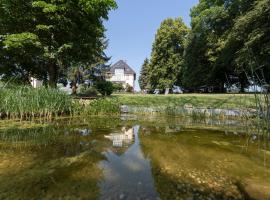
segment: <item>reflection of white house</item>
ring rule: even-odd
[[[134,132],[133,128],[127,129],[124,127],[122,129],[122,133],[113,133],[109,135],[105,136],[105,138],[107,138],[113,141],[113,146],[116,147],[122,147],[126,144],[127,145],[132,143],[133,141],[134,136]]]
[[[43,81],[39,80],[35,78],[31,77],[30,79],[32,87],[37,88],[44,86],[43,85]]]
[[[107,74],[107,80],[112,82],[115,83],[120,83],[125,87],[128,85],[132,87],[133,89],[135,86],[136,74],[134,70],[129,66],[128,65],[125,61],[121,60],[120,60],[110,68],[110,70]]]

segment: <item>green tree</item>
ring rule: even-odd
[[[48,82],[51,87],[55,87],[61,70],[66,69],[76,64],[85,65],[93,63],[102,56],[104,47],[104,33],[105,29],[103,25],[103,20],[107,19],[109,10],[116,8],[116,4],[114,0],[65,0],[61,1],[49,0],[44,1],[34,0],[27,0],[23,1],[17,0],[0,0],[0,35],[2,39],[2,48],[5,52],[7,63],[12,68],[21,68],[27,71],[34,71],[36,74],[40,72],[45,73],[44,77],[48,77]],[[16,55],[11,62],[10,58],[12,54]],[[32,59],[28,62],[24,62],[28,59],[29,55]],[[37,49],[33,54],[32,49]]]
[[[269,22],[270,15],[270,0],[261,0],[259,1],[255,1],[255,3],[250,5],[249,9],[244,13],[236,18],[234,22],[233,26],[226,39],[224,46],[222,50],[223,54],[222,56],[231,61],[236,68],[237,71],[244,73],[251,77],[255,78],[259,82],[262,80],[270,84],[270,20]]]
[[[265,19],[269,16],[269,12],[264,5],[268,4],[269,0],[258,1],[252,0],[240,1],[242,0],[201,0],[191,11],[192,24],[191,22],[192,29],[187,41],[187,45],[185,53],[185,66],[183,72],[183,86],[190,88],[198,88],[202,86],[216,86],[218,92],[224,92],[224,84],[228,82],[235,83],[240,83],[242,92],[248,83],[246,74],[239,65],[245,65],[247,64],[238,58],[241,53],[243,58],[248,59],[251,57],[247,53],[243,54],[241,48],[252,36],[249,32],[253,32],[253,39],[258,37],[258,29],[254,29],[256,26],[267,33],[267,24]],[[247,20],[253,21],[255,26],[247,26],[248,23],[244,23],[243,18]],[[253,10],[259,2],[262,13],[257,8],[257,11]],[[242,26],[242,31],[237,30],[238,25]],[[257,13],[257,18],[252,14]],[[268,40],[264,37],[264,43]],[[264,57],[262,60],[266,60]]]
[[[149,80],[152,89],[157,88],[161,89],[170,88],[175,84],[179,84],[181,81],[180,76],[181,78],[181,70],[184,64],[184,60],[183,56],[186,37],[187,37],[189,30],[180,17],[176,19],[167,19],[162,22],[160,27],[156,35],[154,43],[152,48],[152,52],[149,67]]]
[[[150,89],[148,88],[149,86],[149,59],[147,58],[145,59],[140,72],[139,83],[141,90]]]
[[[194,7],[191,11],[191,15],[192,21],[191,23],[192,29],[187,41],[187,44],[185,54],[185,66],[183,72],[183,84],[185,87],[195,89],[204,86],[216,86],[220,92],[224,91],[224,84],[226,81],[226,75],[230,70],[229,66],[217,65],[217,60],[220,54],[219,49],[222,42],[222,36],[226,31],[230,25],[229,16],[226,9],[225,2],[221,0],[217,1],[213,0],[201,0],[198,5]]]

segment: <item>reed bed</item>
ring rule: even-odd
[[[21,119],[38,117],[51,118],[54,116],[68,114],[72,113],[72,108],[73,104],[72,99],[69,95],[56,89],[40,88],[36,89],[29,87],[17,86],[11,86],[4,88],[0,88],[0,114],[2,118],[17,118]]]
[[[90,115],[115,114],[120,114],[120,103],[117,98],[103,98],[95,100],[84,101],[76,100],[69,95],[64,92],[57,89],[47,88],[39,88],[35,89],[31,87],[21,86],[10,86],[0,88],[0,118],[17,119],[27,119],[40,118],[51,119],[58,116],[67,116]]]

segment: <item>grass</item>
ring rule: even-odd
[[[50,89],[42,88],[34,89],[30,87],[17,86],[10,86],[6,88],[0,88],[0,111],[1,117],[16,118],[20,118],[20,119],[32,117],[41,117],[50,118],[55,115],[61,115],[71,113],[72,106],[72,98],[67,94],[56,89]]]
[[[43,118],[50,119],[57,116],[67,116],[84,115],[88,115],[115,114],[119,114],[120,110],[120,106],[119,102],[117,98],[103,98],[96,100],[87,101],[79,100],[75,100],[69,95],[63,92],[56,89],[44,88],[33,89],[35,88],[24,86],[9,86],[7,87],[0,87],[0,118],[18,119]]]
[[[248,108],[252,109],[256,109],[256,103],[254,95],[250,94],[196,94],[164,95],[151,95],[129,94],[120,94],[110,97],[93,100],[75,100],[69,95],[56,89],[52,89],[42,88],[34,89],[30,87],[18,86],[0,87],[0,118],[25,119],[40,117],[50,119],[56,116],[101,115],[107,115],[109,114],[116,115],[120,114],[120,105],[127,105],[134,108],[134,113],[146,113],[152,110],[159,113],[172,115],[181,113],[185,106],[197,108],[213,108],[236,109],[244,109]],[[185,115],[188,114],[184,112]]]
[[[124,95],[114,95],[121,103],[126,105],[141,106],[165,106],[169,107],[175,106],[179,107],[187,105],[191,105],[195,107],[214,108],[236,109],[245,108],[256,108],[255,99],[254,94],[190,94],[170,95],[164,96],[166,95],[145,95],[135,94],[137,95],[129,94]]]

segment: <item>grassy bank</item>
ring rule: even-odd
[[[0,88],[0,118],[21,119],[26,119],[39,117],[46,118],[50,119],[57,116],[68,116],[87,115],[112,114],[118,114],[120,111],[120,103],[118,98],[103,98],[95,100],[90,100],[88,101],[73,99],[73,97],[57,89],[41,88],[35,89],[31,87],[15,86],[4,87]]]
[[[114,95],[114,97],[118,99],[121,103],[126,105],[141,106],[179,106],[179,107],[187,105],[196,107],[215,108],[233,109],[250,108],[256,108],[255,98],[253,94],[188,94],[170,95],[164,96],[166,95],[145,95],[135,94],[137,95],[129,94],[123,95]]]
[[[254,95],[250,94],[191,94],[169,95],[147,95],[131,94],[113,95],[112,97],[102,98],[94,100],[75,100],[69,95],[56,89],[48,89],[44,88],[34,89],[30,87],[9,87],[0,89],[0,112],[1,118],[25,118],[40,117],[51,118],[55,116],[86,115],[91,115],[112,114],[116,115],[120,113],[120,106],[125,105],[137,108],[137,112],[144,112],[144,108],[150,109],[154,108],[162,114],[176,114],[177,111],[181,112],[182,107],[230,109],[256,109],[256,103]]]

